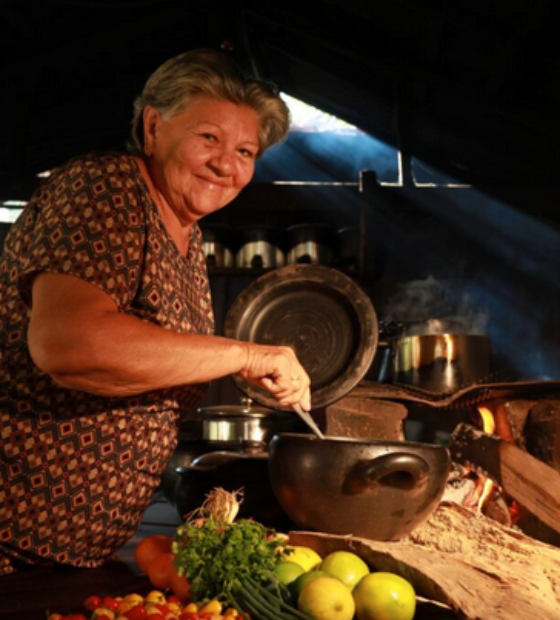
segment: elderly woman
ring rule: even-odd
[[[269,84],[246,78],[228,56],[209,50],[195,50],[173,58],[156,70],[135,102],[131,154],[113,153],[79,156],[61,167],[39,188],[8,235],[0,267],[0,406],[2,441],[0,445],[0,572],[9,573],[22,564],[60,563],[86,567],[98,566],[133,535],[176,445],[178,419],[199,400],[206,382],[236,373],[270,391],[284,407],[295,404],[310,409],[309,378],[291,349],[246,343],[213,336],[213,314],[198,220],[231,202],[252,179],[256,158],[286,134],[289,123],[288,109]]]

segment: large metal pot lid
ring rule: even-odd
[[[198,418],[203,420],[212,418],[215,419],[221,419],[225,417],[238,418],[255,419],[268,418],[273,419],[279,417],[283,418],[285,413],[268,408],[256,406],[252,403],[250,399],[246,399],[240,405],[230,404],[207,406],[201,407],[197,409]]]
[[[288,266],[274,270],[253,281],[237,298],[226,315],[224,332],[227,337],[249,342],[292,347],[310,377],[313,408],[323,407],[338,400],[350,392],[368,371],[376,351],[378,340],[378,324],[376,314],[369,297],[353,280],[338,270],[328,267],[304,264]],[[266,391],[236,375],[234,380],[239,388],[251,398],[268,407],[282,409],[275,398]]]

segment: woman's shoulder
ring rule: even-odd
[[[53,174],[70,174],[70,176],[80,175],[85,173],[90,175],[103,174],[101,175],[122,174],[138,174],[138,168],[133,156],[125,152],[113,151],[106,152],[90,152],[78,155],[73,157],[54,170]]]

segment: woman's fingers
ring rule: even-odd
[[[310,379],[305,370],[298,360],[293,350],[288,347],[275,347],[256,345],[249,356],[248,367],[242,370],[240,374],[246,379],[262,386],[268,391],[284,406],[292,406],[299,403],[304,410],[310,410],[311,406],[310,385]]]

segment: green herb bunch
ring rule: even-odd
[[[258,583],[266,583],[278,560],[279,548],[283,546],[284,542],[270,535],[274,532],[251,520],[241,519],[232,523],[225,522],[210,515],[204,519],[189,521],[178,527],[172,549],[175,556],[175,564],[180,574],[185,575],[190,584],[194,600],[202,602],[214,599],[225,600],[230,599],[230,593],[238,590],[244,580],[248,578]]]

